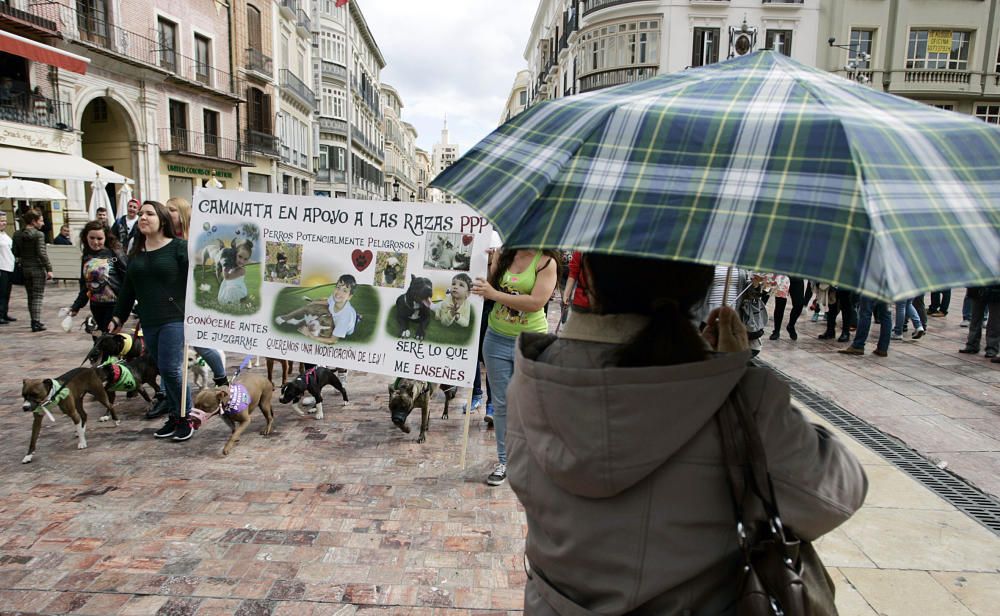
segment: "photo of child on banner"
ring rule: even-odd
[[[261,277],[259,228],[254,224],[220,225],[204,222],[195,247],[195,276],[196,286],[195,301],[198,306],[226,314],[243,315],[256,313],[260,307],[260,291]]]
[[[334,344],[355,334],[359,324],[363,319],[352,303],[353,298],[359,287],[354,275],[345,274],[340,276],[330,290],[330,285],[307,289],[308,294],[298,295],[301,301],[308,302],[304,306],[280,315],[278,310],[287,306],[289,298],[299,294],[290,293],[284,298],[280,294],[275,306],[275,324],[285,332],[290,328],[304,336],[323,344]],[[378,313],[377,295],[371,294],[375,299],[374,309],[368,308],[373,315]],[[317,294],[324,291],[330,292],[327,297],[319,299],[311,299]],[[370,304],[366,297],[365,305]]]
[[[265,281],[298,286],[301,282],[302,245],[285,242],[275,242],[267,241],[266,246],[266,254]]]

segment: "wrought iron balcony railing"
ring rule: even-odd
[[[31,25],[50,32],[58,32],[57,18],[56,11],[51,8],[41,5],[29,5],[27,11],[16,8],[4,2],[0,2],[0,16],[8,17]]]
[[[309,87],[288,69],[281,69],[279,73],[279,84],[282,89],[291,93],[300,99],[308,108],[313,108],[315,104],[315,94]]]
[[[273,62],[271,57],[256,49],[249,47],[246,51],[246,68],[251,71],[255,72],[270,79],[273,75]]]
[[[275,136],[264,132],[251,129],[246,129],[243,148],[250,152],[255,152],[269,156],[280,157],[280,140]]]
[[[581,77],[579,90],[581,93],[643,80],[655,76],[658,70],[654,65],[645,67],[634,67],[614,69],[595,73]]]
[[[319,125],[321,131],[345,135],[347,134],[347,123],[345,120],[320,116],[319,121]]]
[[[647,0],[585,0],[583,11],[583,15],[586,16],[597,10],[614,6],[636,2],[649,1]]]
[[[159,133],[159,146],[161,151],[210,158],[228,162],[246,163],[246,158],[239,143],[235,140],[220,137],[215,135],[174,128],[160,128]]]
[[[0,95],[0,121],[6,121],[29,125],[67,130],[72,130],[72,116],[70,104],[66,102],[58,102],[45,97],[22,92],[16,94]]]
[[[322,60],[320,64],[320,71],[323,76],[330,76],[338,79],[344,82],[347,78],[347,69],[339,64],[326,60]]]

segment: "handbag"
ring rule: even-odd
[[[736,607],[738,616],[837,616],[834,585],[812,544],[797,537],[792,530],[783,526],[771,478],[767,468],[765,452],[755,420],[743,403],[741,391],[738,385],[729,396],[729,404],[723,405],[716,417],[722,437],[724,459],[737,523],[737,532],[743,563],[740,575]],[[767,520],[761,525],[748,524],[743,510],[748,487],[763,505]]]
[[[11,284],[15,285],[24,286],[24,275],[23,268],[19,260],[18,262],[17,260],[11,273]]]

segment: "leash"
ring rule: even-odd
[[[246,367],[249,363],[253,355],[246,355],[240,365],[235,370],[233,376],[234,381]]]

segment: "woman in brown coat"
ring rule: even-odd
[[[514,375],[509,386],[509,480],[527,514],[526,556],[531,568],[525,592],[525,614],[580,614],[733,615],[740,567],[735,518],[715,416],[733,389],[738,387],[760,431],[784,524],[805,540],[814,540],[843,523],[862,505],[868,484],[859,462],[824,428],[811,424],[790,405],[788,388],[769,370],[749,367],[746,334],[733,310],[721,308],[710,314],[704,339],[693,324],[690,310],[704,298],[714,277],[712,267],[633,258],[585,255],[583,266],[593,313],[575,313],[557,337],[523,333],[518,341]],[[760,506],[747,510],[747,519],[764,520]]]

